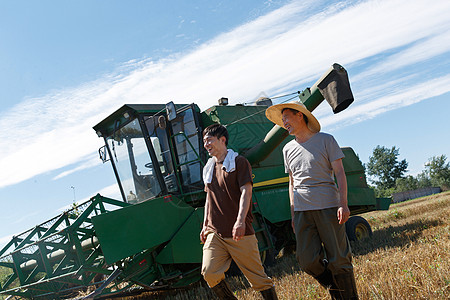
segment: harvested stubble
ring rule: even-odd
[[[443,193],[392,205],[389,211],[382,211],[367,213],[362,215],[371,224],[373,231],[373,236],[369,239],[352,243],[356,280],[360,299],[450,299],[450,192]],[[300,271],[292,254],[279,257],[276,263],[268,272],[274,280],[278,295],[280,299],[329,299],[328,293],[309,276]],[[163,299],[167,300],[214,299],[213,295],[204,283],[198,283],[187,289],[169,292],[147,293],[132,299]],[[252,291],[244,277],[236,276],[227,279],[239,299],[262,299],[259,293]]]
[[[450,299],[450,191],[430,196],[392,205],[389,211],[370,212],[362,215],[371,224],[373,231],[373,236],[369,239],[352,243],[356,280],[360,299]],[[278,257],[274,266],[268,269],[268,273],[274,280],[279,299],[329,299],[327,291],[321,287],[309,276],[300,271],[293,254]],[[136,296],[121,299],[152,299],[171,300],[216,299],[204,282],[199,282],[187,288],[169,291],[149,292]],[[259,294],[251,289],[245,278],[241,276],[227,278],[238,299],[262,299]]]

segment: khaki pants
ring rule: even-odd
[[[335,275],[352,271],[353,269],[350,245],[345,230],[345,224],[339,224],[337,217],[337,207],[319,210],[305,211],[296,211],[294,214],[294,220],[295,234],[297,242],[296,247],[296,257],[303,271],[315,277],[321,275],[325,270],[325,266],[323,262],[325,255],[328,262],[328,269]]]
[[[267,276],[262,265],[255,235],[251,235],[245,236],[237,242],[230,238],[223,238],[215,233],[208,233],[203,249],[202,274],[205,280],[211,288],[215,286],[225,278],[225,272],[229,269],[232,259],[237,265],[249,282],[253,289],[260,291],[273,287],[273,283],[270,277]]]

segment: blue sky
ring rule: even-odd
[[[232,104],[252,101],[262,92],[271,96],[302,90],[311,85],[335,62],[342,64],[348,71],[355,98],[354,104],[341,114],[333,115],[327,103],[320,105],[314,112],[324,131],[333,134],[341,146],[352,146],[364,163],[377,145],[400,148],[400,158],[409,161],[409,174],[416,175],[431,156],[444,154],[450,158],[449,118],[450,104],[450,1],[418,1],[394,0],[360,1],[104,1],[23,1],[2,0],[0,4],[0,171],[0,247],[13,236],[57,215],[74,201],[81,202],[98,193],[117,198],[118,192],[110,165],[103,165],[97,156],[97,149],[103,144],[91,127],[125,103],[197,103],[203,110],[215,104],[220,97],[228,97]]]

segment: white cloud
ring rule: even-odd
[[[227,96],[233,104],[255,98],[263,89],[268,95],[305,88],[304,84],[319,77],[335,61],[347,66],[356,66],[366,59],[392,52],[396,52],[383,63],[375,62],[371,71],[350,74],[355,94],[364,94],[368,91],[359,91],[357,86],[384,86],[386,90],[397,90],[393,82],[386,82],[374,73],[387,68],[391,70],[408,67],[407,72],[427,72],[413,68],[415,64],[449,52],[450,1],[435,1],[432,6],[428,1],[385,0],[385,1],[339,2],[322,9],[323,3],[312,1],[296,1],[257,19],[219,36],[188,53],[176,55],[157,61],[146,60],[126,62],[116,73],[78,87],[51,93],[43,97],[27,99],[8,111],[4,112],[0,118],[0,140],[5,141],[0,148],[0,169],[9,171],[0,173],[0,187],[11,185],[40,174],[78,163],[70,172],[94,165],[89,159],[103,142],[96,136],[91,127],[125,103],[164,103],[171,101],[178,103],[196,103],[203,109],[215,104],[220,97]],[[339,117],[348,120],[357,115],[359,121],[372,115],[355,113],[359,110],[370,108],[375,114],[426,99],[430,94],[413,97],[414,101],[405,101],[404,94],[382,96],[373,89],[375,97],[365,106],[356,106]],[[422,84],[413,77],[402,78],[402,83],[408,86],[410,92],[418,92]],[[444,91],[447,77],[440,77],[434,84],[437,91]],[[54,179],[63,177],[69,173],[62,173]]]
[[[99,155],[90,155],[90,159],[89,157],[87,160],[73,168],[69,170],[63,172],[54,177],[53,180],[56,180],[67,176],[73,173],[89,168],[99,165],[101,162],[98,156]]]
[[[371,119],[382,113],[403,107],[450,92],[450,75],[448,75],[415,85],[407,89],[395,92],[379,98],[372,102],[354,105],[337,115],[321,119],[321,124],[324,126],[333,126],[335,130],[337,126],[341,127],[347,125],[361,122],[368,119]]]
[[[383,60],[383,62],[365,72],[359,74],[352,79],[358,80],[379,74],[385,75],[388,72],[393,72],[401,68],[417,63],[423,62],[446,53],[450,51],[450,30],[446,30],[441,33],[438,33],[434,36],[420,40],[419,41],[403,51],[400,51]]]

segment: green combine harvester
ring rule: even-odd
[[[133,294],[149,290],[183,287],[201,279],[202,244],[199,239],[203,218],[205,197],[202,169],[209,156],[202,146],[202,129],[215,122],[226,125],[230,134],[229,147],[248,158],[253,168],[253,201],[254,226],[259,243],[262,260],[267,264],[273,263],[275,254],[296,244],[292,230],[288,192],[288,175],[284,173],[283,159],[281,149],[289,140],[287,131],[269,121],[263,114],[272,101],[267,98],[259,99],[255,105],[227,105],[227,98],[220,98],[219,104],[202,112],[196,104],[146,104],[124,105],[94,127],[98,136],[104,139],[105,145],[98,150],[102,161],[111,163],[123,199],[116,200],[97,195],[82,204],[14,237],[0,252],[0,267],[8,270],[9,274],[0,284],[0,295],[10,295],[9,299],[63,299],[79,297],[81,291],[88,295],[80,299],[99,299]],[[347,223],[347,233],[351,241],[371,236],[371,229],[366,220],[354,214],[389,208],[390,199],[374,197],[374,193],[367,185],[363,166],[351,148],[343,148],[345,156],[344,163],[348,184],[348,201],[352,216]],[[341,65],[334,64],[312,87],[298,93],[298,97],[311,112],[325,99],[320,86],[326,85],[338,93],[337,102],[332,106],[335,113],[345,109],[354,99],[340,97],[341,86],[349,87],[347,73]]]

